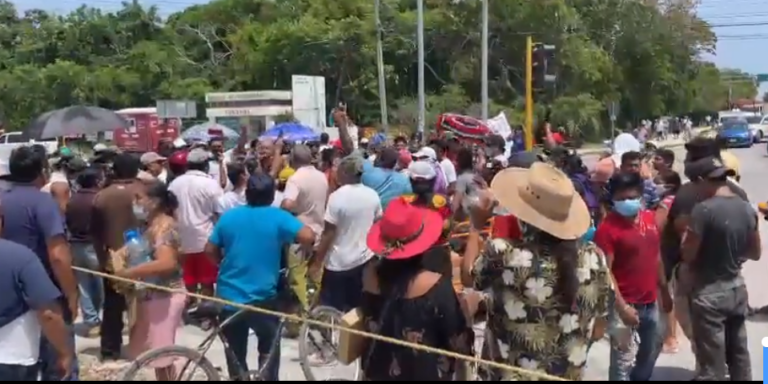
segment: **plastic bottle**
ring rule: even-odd
[[[140,232],[134,229],[135,230],[129,230],[124,233],[125,246],[127,250],[128,256],[127,262],[129,267],[133,267],[151,261],[151,256],[146,242]]]

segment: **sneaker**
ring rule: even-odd
[[[100,325],[96,325],[89,328],[85,335],[87,339],[88,338],[96,338],[100,337]]]

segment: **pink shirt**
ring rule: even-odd
[[[223,195],[223,191],[218,182],[204,172],[190,170],[172,181],[168,188],[178,197],[179,207],[176,213],[177,225],[180,243],[180,251],[185,254],[203,253],[204,248],[213,229],[219,200]]]
[[[287,181],[283,196],[283,200],[290,200],[295,201],[297,206],[295,212],[298,213],[298,218],[315,232],[318,241],[324,227],[324,219],[325,209],[329,186],[328,181],[324,173],[316,169],[314,166],[308,165],[298,169]]]

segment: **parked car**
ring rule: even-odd
[[[746,120],[753,135],[755,142],[759,142],[766,138],[768,133],[768,115],[763,116],[759,116],[747,117]]]
[[[723,141],[727,147],[751,147],[754,143],[753,135],[749,128],[747,121],[736,121],[734,122],[728,122],[717,128],[717,139]]]

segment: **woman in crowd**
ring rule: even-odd
[[[656,220],[658,228],[664,228],[667,223],[667,217],[676,195],[682,184],[680,176],[677,172],[671,170],[658,175],[658,180],[662,183],[659,184],[661,201],[656,210]],[[678,323],[676,312],[674,310],[666,316],[666,333],[664,339],[663,352],[668,353],[676,353],[678,350],[678,341],[677,337]],[[669,279],[674,273],[671,269],[666,272]],[[671,287],[674,293],[674,282]],[[672,263],[665,262],[665,266]]]
[[[139,196],[135,204],[134,211],[137,215],[137,219],[146,221],[146,230],[144,235],[151,252],[151,261],[116,272],[118,276],[134,280],[142,280],[173,289],[182,289],[183,285],[178,257],[178,241],[174,216],[179,203],[176,197],[162,182],[157,182],[145,190],[145,194]],[[134,358],[149,350],[175,345],[176,329],[180,326],[186,298],[182,293],[169,293],[150,289],[138,292],[138,303],[135,323],[130,332],[130,355]],[[173,359],[161,359],[152,362],[158,381],[175,380]]]
[[[491,297],[484,354],[488,358],[507,364],[571,380],[581,380],[587,358],[587,351],[592,339],[602,337],[594,324],[608,315],[610,292],[610,275],[604,255],[590,242],[578,241],[589,229],[591,219],[587,206],[575,190],[567,175],[549,164],[539,162],[531,165],[530,169],[510,168],[501,171],[491,183],[491,193],[485,190],[472,214],[472,228],[463,258],[462,273],[464,284],[489,293]],[[492,214],[497,203],[518,218],[522,232],[522,240],[492,239],[479,244],[481,226]],[[479,373],[484,381],[531,379],[510,371],[486,370]]]
[[[437,212],[425,207],[419,207],[398,199],[390,203],[380,221],[374,224],[368,236],[368,246],[382,259],[369,265],[364,272],[364,296],[362,308],[366,331],[406,341],[460,353],[469,353],[471,349],[471,332],[451,282],[451,275],[431,271],[423,265],[431,258],[448,259],[447,247],[434,245],[442,235],[443,219]],[[362,357],[364,375],[368,381],[453,381],[457,361],[449,358],[387,343],[371,341]]]

